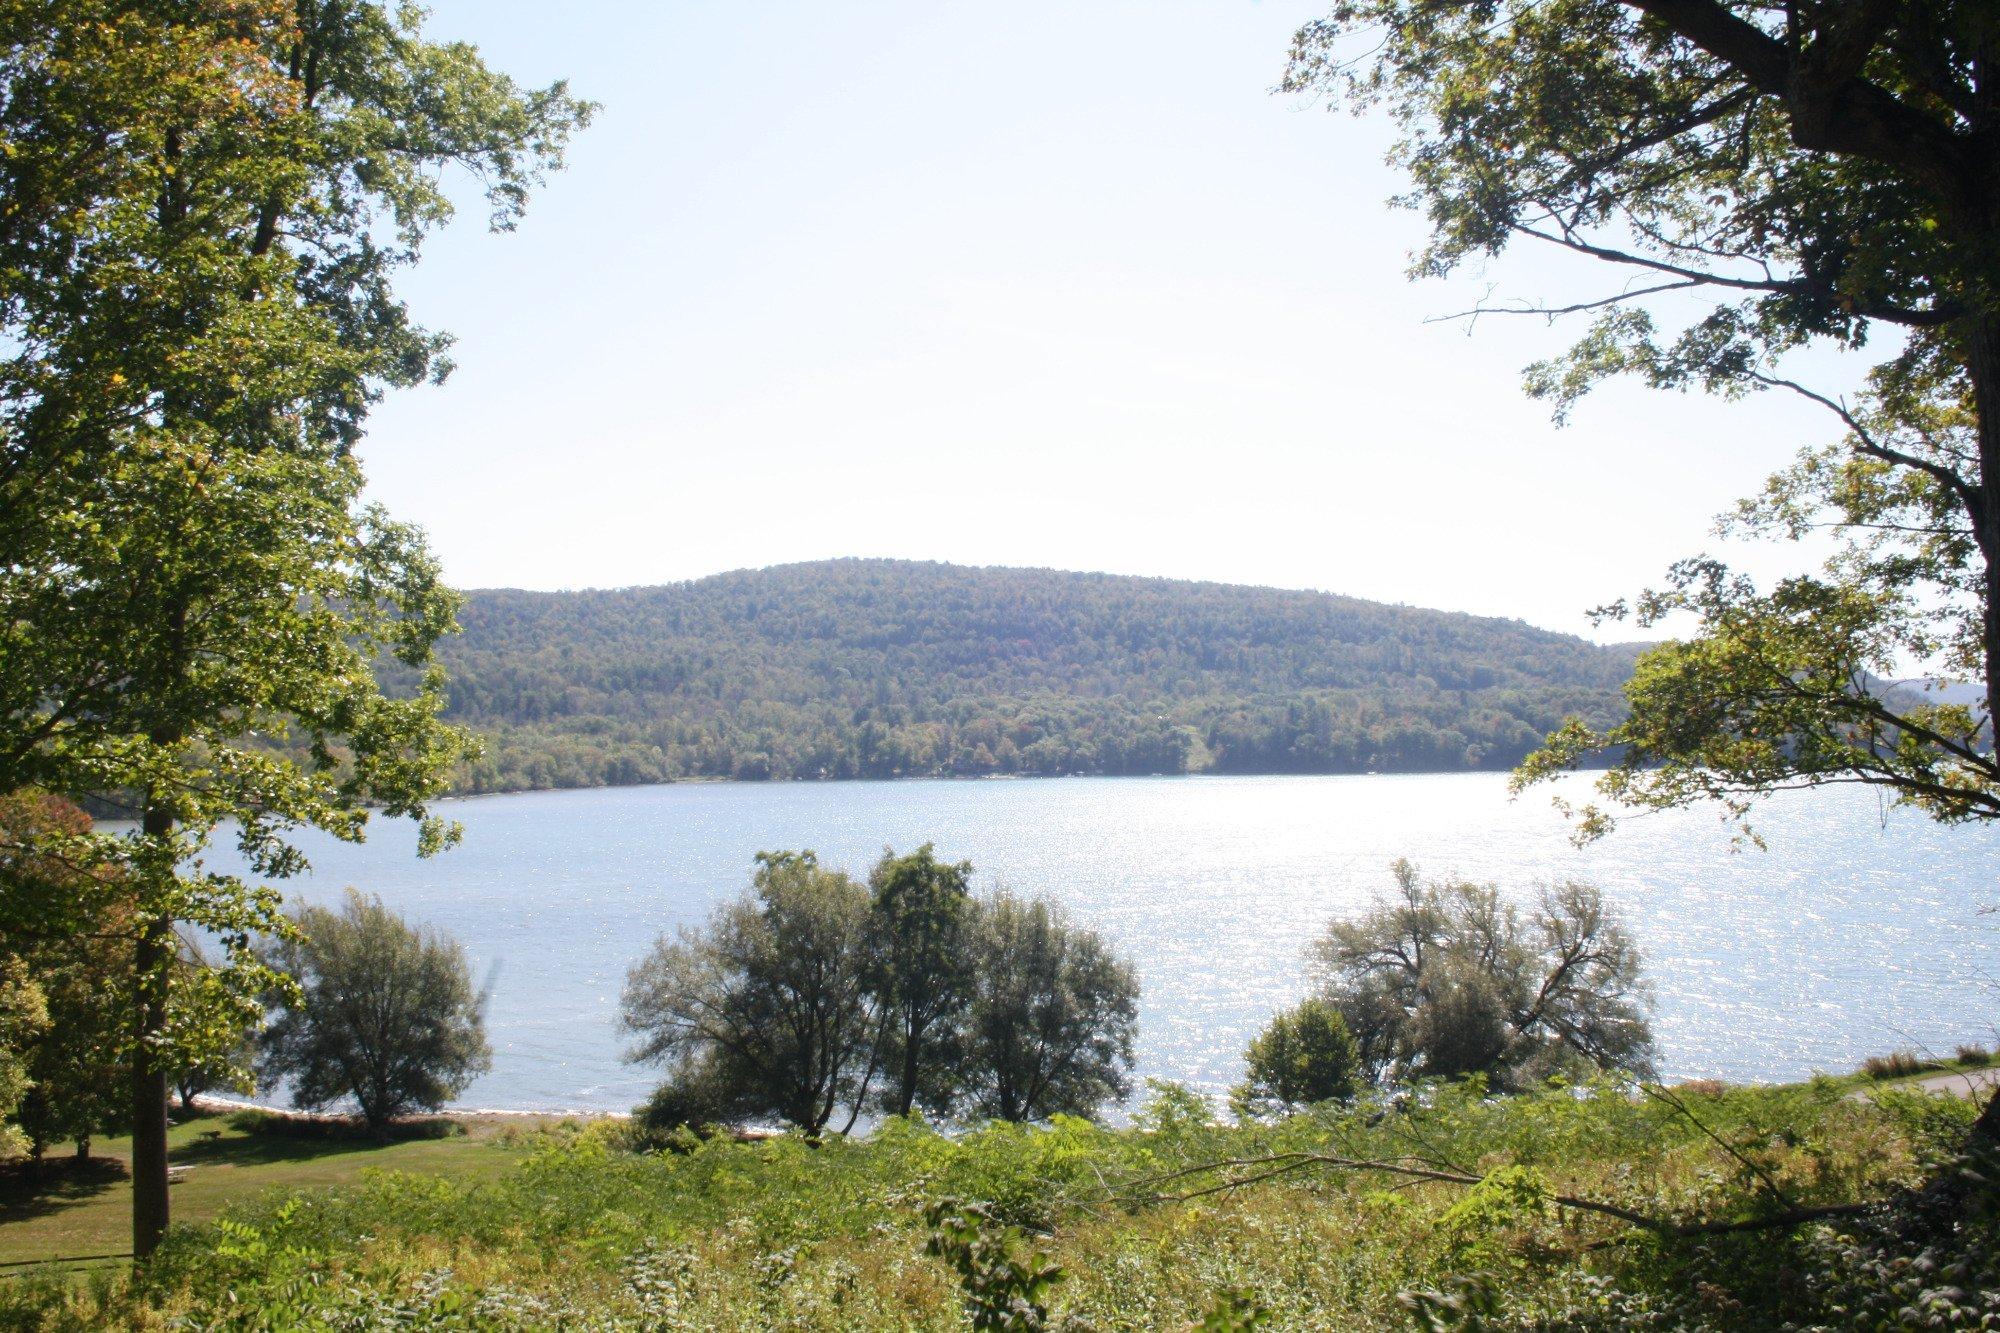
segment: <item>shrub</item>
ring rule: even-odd
[[[1955,1049],[1955,1059],[1960,1065],[1973,1068],[1982,1068],[1992,1063],[1996,1057],[1994,1052],[1977,1044],[1962,1044]]]
[[[1355,1093],[1360,1069],[1359,1050],[1339,1010],[1323,1000],[1312,997],[1291,1010],[1279,1013],[1251,1043],[1246,1053],[1248,1072],[1245,1083],[1232,1093],[1232,1106],[1242,1118],[1289,1113],[1326,1101],[1348,1099]]]
[[[1880,1080],[1901,1078],[1941,1069],[1942,1065],[1935,1061],[1922,1059],[1910,1050],[1896,1050],[1885,1055],[1869,1057],[1860,1065],[1860,1072],[1870,1078]]]
[[[926,1211],[932,1230],[925,1249],[954,1269],[962,1289],[966,1319],[974,1330],[1014,1333],[1037,1333],[1070,1327],[1069,1321],[1051,1315],[1047,1304],[1053,1290],[1065,1274],[1040,1251],[1021,1252],[1015,1234],[981,1204],[945,1198]]]
[[[667,1079],[634,1112],[628,1133],[632,1146],[645,1150],[682,1149],[696,1142],[705,1130],[733,1123],[741,1105],[731,1098],[729,1089],[707,1071],[695,1066]]]

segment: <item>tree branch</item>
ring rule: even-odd
[[[1187,1191],[1120,1196],[1113,1201],[1131,1205],[1183,1202],[1253,1185],[1315,1166],[1390,1174],[1408,1179],[1471,1186],[1482,1184],[1485,1177],[1394,1160],[1358,1159],[1329,1154],[1298,1152],[1217,1161],[1135,1181],[1139,1186],[1162,1185],[1208,1172],[1250,1170],[1250,1174],[1234,1175],[1216,1184]],[[1678,1238],[1743,1231],[1786,1228],[1814,1220],[1859,1214],[1881,1206],[1873,1202],[1788,1209],[1761,1217],[1686,1223],[1655,1217],[1624,1206],[1567,1194],[1550,1193],[1547,1200],[1565,1208],[1606,1216],[1663,1237]]]

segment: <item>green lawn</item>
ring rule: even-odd
[[[355,1182],[365,1170],[382,1169],[448,1175],[463,1183],[495,1179],[527,1154],[518,1134],[528,1119],[479,1121],[453,1137],[411,1138],[382,1145],[362,1137],[311,1135],[254,1127],[248,1117],[204,1115],[175,1124],[170,1133],[170,1161],[182,1170],[171,1194],[175,1222],[201,1222],[272,1187],[302,1188]],[[67,1153],[50,1157],[40,1186],[32,1185],[17,1165],[0,1174],[0,1263],[125,1252],[130,1248],[129,1137],[94,1143],[92,1160],[81,1168]]]

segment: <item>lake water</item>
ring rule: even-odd
[[[754,851],[803,847],[862,875],[882,849],[935,841],[941,856],[974,861],[980,885],[1054,897],[1134,959],[1143,983],[1138,1072],[1219,1091],[1240,1077],[1242,1048],[1272,1012],[1303,994],[1302,949],[1331,919],[1356,912],[1386,886],[1396,856],[1524,894],[1554,877],[1592,880],[1618,905],[1645,948],[1665,1075],[1773,1081],[1850,1068],[1865,1056],[1903,1045],[1944,1050],[1965,1039],[1991,1040],[2000,1014],[2000,919],[1980,912],[2000,898],[2000,829],[1937,827],[1853,789],[1794,794],[1775,801],[1757,822],[1770,850],[1732,852],[1729,829],[1709,811],[1631,819],[1598,845],[1578,851],[1543,794],[1510,801],[1500,774],[1419,776],[1114,778],[809,784],[702,784],[496,796],[450,803],[467,834],[460,849],[420,862],[407,824],[381,823],[363,847],[308,838],[314,873],[287,886],[299,899],[333,901],[349,883],[379,894],[396,910],[454,933],[492,986],[488,1023],[495,1067],[464,1094],[462,1105],[524,1109],[629,1109],[649,1091],[654,1072],[622,1063],[615,1019],[624,972],[658,934],[694,921],[747,885]]]

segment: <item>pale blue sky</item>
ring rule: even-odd
[[[365,452],[375,497],[428,529],[455,583],[549,588],[634,585],[843,554],[1098,570],[1313,588],[1585,630],[1584,608],[1639,589],[1672,559],[1708,546],[1711,516],[1828,427],[1813,412],[1771,399],[1733,406],[1624,388],[1598,395],[1561,431],[1519,391],[1519,368],[1568,339],[1529,320],[1488,320],[1475,330],[1423,322],[1487,292],[1543,298],[1582,290],[1568,268],[1522,252],[1452,283],[1408,284],[1402,267],[1424,235],[1420,216],[1384,205],[1402,183],[1381,161],[1388,127],[1273,95],[1291,31],[1318,7],[1272,0],[984,5],[925,3],[614,3],[439,0],[430,32],[477,42],[492,62],[529,82],[564,76],[603,110],[515,235],[487,237],[474,207],[404,283],[421,319],[457,334],[459,369],[446,387],[396,394],[378,413]]]

